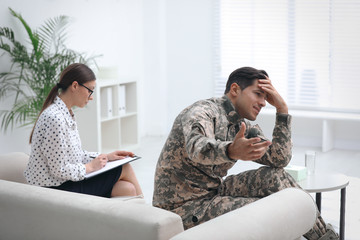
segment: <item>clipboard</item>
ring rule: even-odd
[[[136,156],[132,157],[127,157],[123,159],[116,160],[107,162],[107,164],[103,168],[93,172],[85,174],[85,179],[88,179],[95,176],[110,170],[128,163],[139,159],[142,157]]]

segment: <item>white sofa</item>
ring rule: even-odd
[[[99,239],[160,240],[171,239],[175,240],[212,239],[247,239],[266,239],[287,240],[298,239],[312,227],[316,219],[316,206],[311,196],[302,190],[296,189],[286,189],[277,193],[190,229],[184,231],[181,219],[178,215],[134,200],[110,199],[27,185],[22,174],[28,159],[27,155],[23,153],[0,154],[0,239],[32,239],[36,240],[47,239],[72,239],[83,240]]]

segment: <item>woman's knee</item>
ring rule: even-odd
[[[124,179],[127,180],[131,178],[135,175],[135,173],[132,167],[128,162],[127,164],[123,165],[122,168],[122,173],[120,179]]]
[[[135,196],[136,194],[136,189],[134,185],[135,184],[133,184],[129,182],[125,181],[126,183],[125,187],[125,191],[128,192],[129,195],[131,196]]]
[[[114,186],[112,192],[112,196],[135,196],[137,195],[136,188],[131,182],[120,180]]]

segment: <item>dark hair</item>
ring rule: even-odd
[[[75,81],[76,81],[81,84],[83,84],[90,81],[96,80],[95,74],[94,73],[89,67],[84,64],[80,63],[75,63],[66,67],[61,73],[59,81],[51,90],[48,95],[38,116],[39,117],[42,112],[49,106],[53,103],[55,99],[58,94],[59,89],[64,92],[65,92],[70,85]],[[29,142],[31,145],[34,130],[37,120],[36,120],[31,133]]]
[[[242,91],[243,90],[247,87],[251,86],[256,79],[264,79],[266,75],[268,78],[268,74],[263,70],[259,70],[251,67],[243,67],[235,70],[230,74],[228,80],[226,84],[225,94],[229,92],[230,90],[230,86],[234,83],[238,84]]]

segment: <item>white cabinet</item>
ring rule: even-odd
[[[132,150],[137,147],[139,136],[138,132],[137,81],[126,79],[96,79],[96,87],[93,95],[94,99],[84,108],[75,110],[76,123],[77,122],[83,149],[90,151],[97,151],[103,153],[107,153],[116,150]]]

